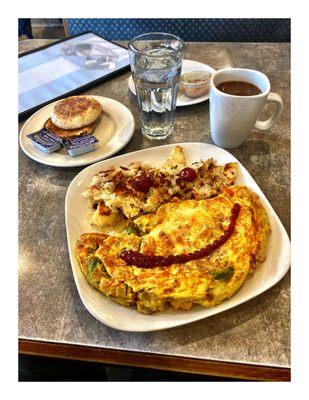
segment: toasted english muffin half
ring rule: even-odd
[[[57,136],[63,139],[67,139],[77,137],[84,135],[92,134],[94,132],[96,125],[96,121],[88,125],[81,128],[73,129],[64,129],[58,128],[52,121],[50,117],[45,123],[44,126],[47,130],[51,132]]]
[[[60,101],[54,106],[51,118],[52,123],[57,127],[62,129],[69,130],[81,128],[93,123],[99,117],[103,110],[101,105],[98,101],[93,98],[89,96],[72,96]]]

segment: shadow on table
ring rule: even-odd
[[[96,381],[151,381],[162,382],[169,381],[173,382],[180,381],[234,381],[233,379],[212,377],[195,374],[180,373],[139,368],[128,368],[117,366],[109,366],[99,363],[94,363],[83,361],[52,359],[44,357],[40,357],[24,355],[19,355],[19,380],[20,382],[65,381],[81,381],[85,382]]]

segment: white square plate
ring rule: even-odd
[[[119,156],[91,165],[79,173],[71,183],[67,191],[65,203],[66,227],[71,264],[76,285],[81,298],[85,306],[92,315],[100,321],[110,327],[124,331],[141,332],[152,331],[175,327],[208,317],[234,307],[262,293],[280,281],[290,267],[290,240],[281,222],[263,193],[249,173],[238,161],[235,157],[225,150],[213,145],[202,143],[180,143],[189,163],[212,157],[220,164],[231,162],[238,162],[239,172],[236,183],[244,184],[260,196],[261,201],[268,213],[272,232],[270,237],[266,261],[260,265],[253,276],[248,278],[242,288],[230,299],[213,308],[194,307],[188,311],[168,311],[147,315],[138,313],[135,308],[126,307],[113,302],[88,284],[78,265],[74,250],[76,242],[81,234],[94,231],[90,225],[86,215],[87,209],[86,200],[82,197],[82,193],[90,182],[94,174],[111,166],[125,165],[132,161],[138,160],[156,166],[161,165],[170,154],[174,144],[146,149]]]

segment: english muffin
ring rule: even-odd
[[[69,130],[81,128],[93,123],[100,115],[103,112],[101,104],[93,98],[89,96],[73,96],[60,101],[54,106],[53,111],[51,117],[51,122],[57,127],[62,129]]]
[[[63,139],[67,139],[77,137],[84,135],[88,135],[93,133],[95,129],[96,125],[96,121],[90,124],[80,128],[72,129],[64,129],[58,128],[52,121],[50,117],[44,124],[44,128],[51,132],[57,136]]]

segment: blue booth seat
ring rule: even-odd
[[[236,18],[230,19],[219,19],[195,18],[191,19],[183,18],[178,19],[158,18],[154,19],[142,18],[97,19],[85,18],[67,18],[65,22],[67,33],[70,36],[89,30],[91,30],[101,35],[110,40],[129,40],[140,34],[150,32],[166,32],[174,34],[186,41],[233,42],[290,42],[290,19],[240,19]]]

